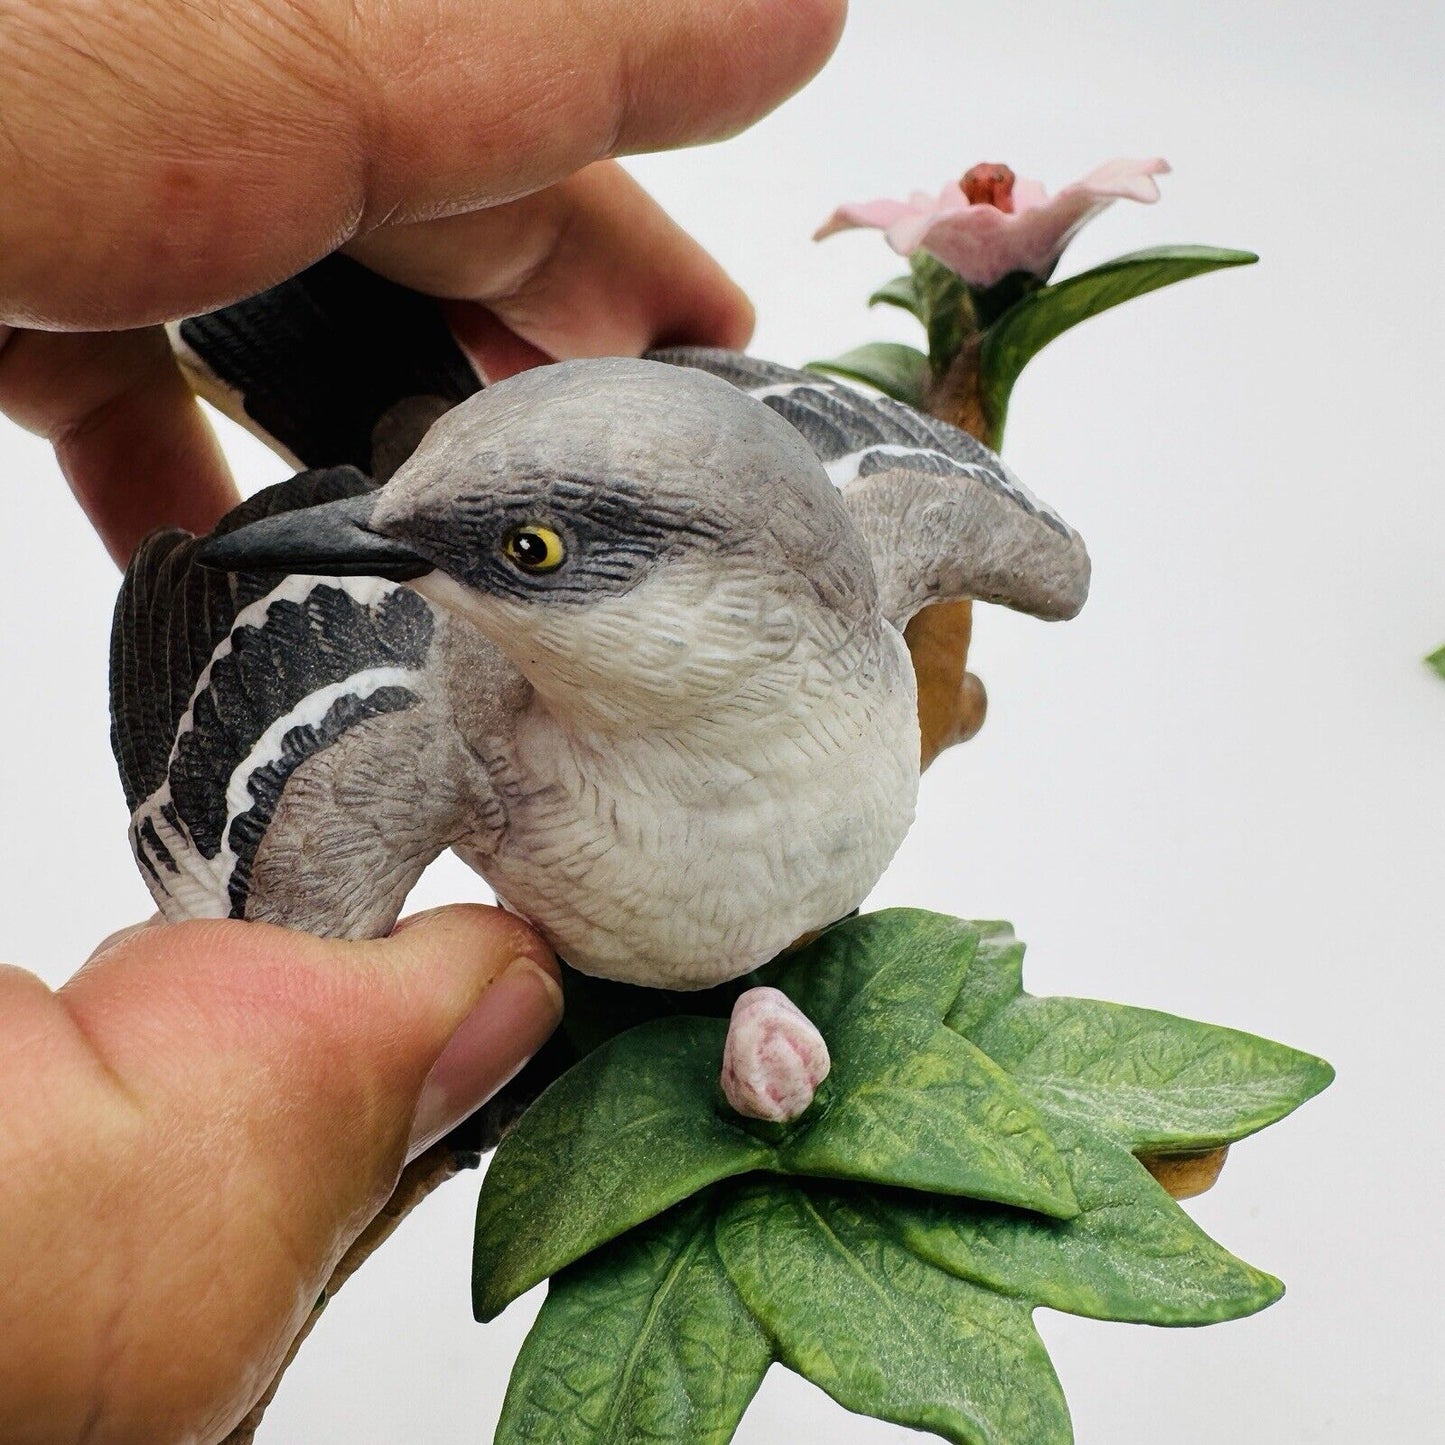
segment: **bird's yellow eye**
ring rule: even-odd
[[[504,555],[523,570],[534,573],[545,573],[555,570],[566,558],[566,549],[561,537],[551,528],[538,524],[527,524],[508,532],[503,544]]]

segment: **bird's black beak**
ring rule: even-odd
[[[396,581],[412,580],[434,569],[432,564],[416,556],[401,544],[369,529],[368,523],[376,501],[376,493],[365,493],[320,505],[270,516],[209,539],[198,551],[197,560],[204,566],[221,571],[344,576],[374,576]]]

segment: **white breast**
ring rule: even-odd
[[[885,623],[867,637],[791,653],[786,689],[770,689],[772,704],[759,714],[703,717],[691,726],[598,735],[570,730],[540,705],[526,717],[499,785],[510,817],[505,845],[496,855],[470,858],[507,903],[535,923],[571,964],[586,972],[636,984],[700,989],[739,975],[767,961],[803,934],[831,923],[861,904],[912,824],[917,789],[919,748],[913,671],[901,636]]]

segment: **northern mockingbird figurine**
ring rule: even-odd
[[[422,869],[450,846],[578,970],[669,990],[706,988],[743,974],[860,905],[912,822],[920,768],[914,677],[901,629],[929,601],[978,597],[1046,618],[1072,617],[1085,600],[1089,568],[1082,540],[974,438],[897,403],[734,353],[678,349],[647,360],[605,359],[547,365],[476,392],[445,413],[381,488],[356,465],[318,466],[248,500],[203,541],[169,530],[143,542],[125,577],[112,636],[113,741],[129,799],[133,850],[163,915],[263,919],[333,937],[370,937],[389,930]],[[767,1009],[754,1007],[730,1057],[734,1102],[756,1116],[794,1117],[812,1096],[822,1044],[793,1019],[784,1029],[811,1085],[772,1090],[768,1050],[747,1047]],[[352,437],[420,430],[456,396],[373,396]],[[181,337],[192,368],[225,360],[225,312],[213,330]]]

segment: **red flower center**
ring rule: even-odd
[[[1013,211],[1012,194],[1016,175],[1006,164],[982,163],[972,167],[963,177],[960,184],[967,201],[972,205],[986,204],[1006,213]]]

